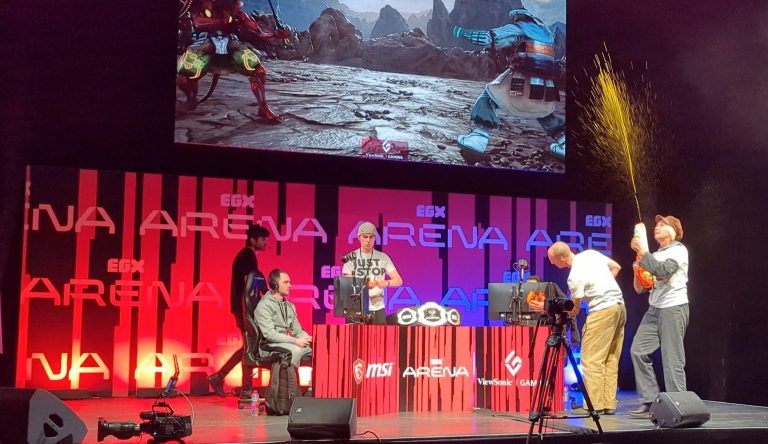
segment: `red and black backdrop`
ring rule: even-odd
[[[387,312],[432,301],[459,309],[464,326],[492,325],[487,316],[487,283],[513,280],[509,265],[518,258],[528,258],[532,272],[562,282],[563,274],[549,265],[545,250],[553,241],[564,240],[578,249],[593,248],[611,253],[611,205],[599,203],[417,191],[392,190],[216,178],[72,169],[34,166],[27,169],[16,386],[55,389],[80,389],[105,396],[124,396],[146,387],[161,387],[172,372],[172,354],[179,356],[182,369],[180,388],[192,392],[207,391],[205,376],[217,368],[241,343],[228,308],[231,259],[244,244],[246,224],[257,221],[272,232],[268,249],[259,255],[262,272],[278,267],[291,273],[291,295],[303,326],[342,323],[332,313],[333,277],[340,272],[339,256],[358,247],[356,227],[368,219],[378,227],[378,247],[391,256],[404,281],[403,287],[386,289]],[[240,374],[231,374],[228,382],[236,384]]]

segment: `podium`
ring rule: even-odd
[[[320,398],[356,398],[356,415],[361,417],[398,412],[429,412],[470,411],[474,408],[488,408],[495,411],[527,414],[530,408],[530,399],[536,384],[549,330],[543,327],[537,334],[532,353],[530,343],[535,328],[522,326],[488,327],[443,327],[363,325],[314,325],[313,330],[313,376],[314,396]],[[557,395],[553,401],[556,412],[563,409],[563,398]],[[562,368],[558,368],[556,383],[559,388],[563,385]]]

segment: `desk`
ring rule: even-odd
[[[529,358],[530,339],[534,331],[532,327],[515,326],[499,327],[413,327],[366,325],[314,325],[313,330],[313,383],[315,396],[321,398],[349,397],[356,398],[357,416],[369,416],[396,412],[469,411],[476,407],[502,412],[528,413],[531,394],[538,378],[549,329],[545,327],[539,329],[533,349],[533,356]],[[555,411],[563,410],[562,387],[562,366],[558,367],[553,407]]]

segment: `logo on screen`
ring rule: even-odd
[[[605,227],[610,227],[612,226],[611,222],[612,216],[594,215],[586,215],[585,218],[585,225],[588,227],[596,227],[600,228]]]
[[[372,138],[363,138],[362,143],[361,152],[364,157],[372,157],[407,160],[408,158],[408,143],[406,142],[390,140],[383,140]]]
[[[522,359],[518,356],[516,356],[516,351],[512,350],[505,359],[505,366],[509,373],[514,376],[518,373],[522,366]]]
[[[417,217],[434,218],[439,218],[446,219],[446,206],[426,205],[417,205],[416,209],[416,213]]]
[[[234,194],[230,194],[226,193],[220,195],[220,204],[222,207],[243,208],[254,208],[255,200],[255,195]]]
[[[125,259],[119,258],[112,258],[107,261],[107,271],[117,273],[144,273],[144,260]]]

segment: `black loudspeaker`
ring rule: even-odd
[[[663,392],[658,395],[650,407],[650,419],[653,424],[660,428],[696,427],[706,423],[710,418],[710,414],[703,401],[693,392],[687,391],[685,392]]]
[[[287,430],[292,439],[344,439],[348,440],[357,433],[357,420],[355,410],[355,400],[350,398],[329,398],[325,399],[300,397],[294,399],[290,410],[288,426]]]
[[[0,443],[22,443],[65,444],[80,443],[86,437],[87,429],[85,424],[70,408],[48,391],[31,389],[0,388]]]

